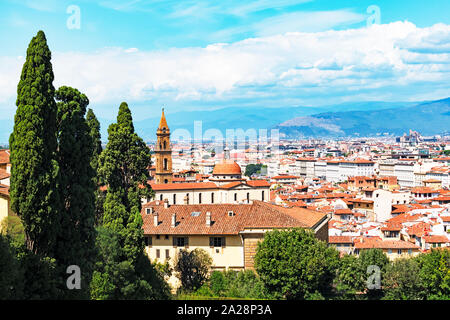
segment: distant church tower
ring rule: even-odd
[[[156,166],[155,177],[155,181],[157,184],[172,183],[172,152],[170,142],[170,131],[166,121],[163,107],[162,114],[158,129],[157,130],[157,142],[155,150]]]

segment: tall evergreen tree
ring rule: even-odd
[[[96,225],[100,225],[102,221],[103,217],[103,205],[105,196],[105,192],[104,192],[99,188],[102,184],[100,177],[98,174],[98,167],[99,157],[102,151],[101,137],[100,130],[100,124],[94,113],[92,109],[89,108],[87,112],[86,119],[87,123],[89,127],[91,139],[93,141],[93,145],[91,162],[91,166],[95,172],[94,183],[96,186],[95,199],[96,197],[95,212],[95,219]]]
[[[10,137],[10,147],[11,175],[10,186],[11,208],[23,220],[26,238],[26,246],[33,253],[52,256],[58,229],[58,215],[59,199],[57,182],[59,173],[56,157],[57,140],[56,135],[56,117],[57,109],[54,97],[53,74],[51,60],[51,54],[43,31],[39,31],[31,41],[27,50],[27,56],[22,71],[17,91],[16,112],[13,132]]]
[[[66,278],[65,269],[71,265],[78,265],[81,269],[82,282],[80,290],[67,291],[70,295],[79,298],[88,296],[88,289],[92,273],[95,256],[95,240],[96,234],[94,226],[95,214],[95,194],[96,186],[94,182],[95,172],[91,165],[91,160],[93,152],[93,142],[90,135],[90,129],[84,117],[89,100],[86,96],[74,88],[63,86],[56,91],[55,95],[58,109],[57,118],[58,142],[58,160],[60,171],[60,193],[63,204],[60,217],[60,227],[57,238],[57,244],[56,257],[62,273]]]
[[[103,227],[108,237],[113,237],[118,243],[114,255],[114,261],[111,261],[111,255],[104,251],[105,246],[102,238],[98,239],[99,250],[102,253],[94,275],[91,291],[94,298],[109,299],[139,299],[162,298],[167,297],[167,288],[164,281],[152,266],[144,251],[144,237],[142,228],[141,207],[141,197],[151,197],[151,190],[148,184],[149,176],[147,168],[151,162],[150,150],[139,136],[135,133],[131,113],[127,105],[124,101],[120,106],[116,123],[111,124],[108,129],[108,144],[100,156],[99,163],[99,172],[108,188],[104,204]]]

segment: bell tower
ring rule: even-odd
[[[157,141],[155,151],[156,164],[155,177],[155,182],[158,184],[172,183],[172,152],[170,142],[170,131],[168,126],[166,120],[163,107],[161,119],[156,133],[157,137]]]

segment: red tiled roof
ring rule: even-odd
[[[171,190],[183,190],[204,189],[217,189],[218,187],[215,183],[211,182],[190,182],[188,183],[176,183],[158,184],[150,183],[152,189],[156,191]]]
[[[376,239],[366,240],[369,238],[361,238],[359,239],[354,241],[354,247],[357,249],[368,249],[372,248],[389,249],[420,249],[420,247],[416,245],[406,241],[400,240],[382,240]],[[360,239],[364,239],[361,243]]]
[[[353,212],[349,209],[338,209],[336,210],[335,210],[334,214],[339,215],[353,214]]]
[[[215,175],[241,175],[242,173],[241,168],[235,161],[229,160],[224,160],[224,161],[215,165],[212,174]]]
[[[442,235],[431,235],[427,236],[424,236],[423,239],[424,239],[426,243],[446,243],[450,242],[448,238],[446,236]]]
[[[327,218],[325,214],[300,208],[295,208],[289,209],[255,200],[252,204],[212,204],[190,205],[172,205],[165,209],[161,201],[158,206],[155,201],[143,205],[141,214],[143,219],[143,228],[145,234],[178,234],[182,235],[195,234],[210,235],[219,234],[237,234],[245,229],[259,228],[264,229],[287,228],[297,227],[310,228]],[[158,216],[159,224],[155,227],[153,215],[145,213],[147,207],[153,207]],[[211,212],[211,226],[206,226],[206,212]],[[176,219],[177,223],[175,227],[171,227],[171,220],[174,213],[176,214]],[[233,211],[235,216],[229,216],[228,211]],[[198,215],[192,215],[193,212],[198,212]]]
[[[0,164],[6,164],[10,163],[10,151],[7,149],[1,149],[0,152]]]
[[[353,237],[351,236],[329,236],[328,242],[331,244],[336,243],[348,243],[352,244],[353,242]]]

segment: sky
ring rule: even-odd
[[[77,88],[89,97],[91,106],[100,118],[114,119],[121,101],[127,101],[137,119],[157,116],[164,105],[166,113],[190,110],[208,110],[227,107],[267,107],[316,106],[365,101],[420,101],[450,97],[450,1],[385,0],[260,0],[256,1],[216,0],[102,0],[98,1],[34,0],[1,0],[0,5],[0,38],[3,45],[0,54],[0,119],[12,119],[15,112],[16,89],[28,44],[38,30],[44,30],[51,52],[56,87],[67,85]]]

